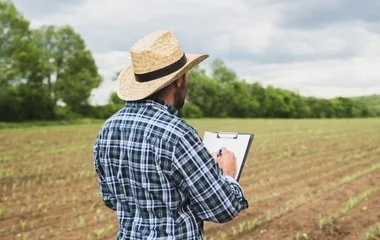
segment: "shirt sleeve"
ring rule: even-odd
[[[112,193],[110,192],[108,187],[105,182],[105,179],[103,167],[100,163],[99,155],[97,149],[97,143],[96,141],[94,148],[94,163],[95,171],[97,176],[98,184],[102,200],[105,205],[106,206],[111,209],[115,211],[116,211],[116,200]]]
[[[205,221],[210,221],[218,223],[228,222],[237,216],[240,211],[248,208],[248,201],[244,198],[242,190],[237,182],[232,178],[227,177],[223,175],[223,171],[204,145],[200,137],[193,131],[189,131],[179,140],[175,147],[172,169],[172,178],[174,182],[179,188],[190,200],[190,208],[199,218]]]

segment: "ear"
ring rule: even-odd
[[[186,85],[187,76],[186,73],[182,75],[178,78],[178,79],[174,81],[174,85],[178,88],[180,88],[184,86],[185,85]]]

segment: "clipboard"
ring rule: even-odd
[[[210,132],[206,131],[204,134],[203,142],[205,146],[209,151],[210,153],[214,152],[218,152],[221,147],[224,147],[233,152],[234,152],[237,162],[237,173],[235,179],[237,182],[239,181],[250,149],[254,138],[256,134],[249,133],[227,132]]]

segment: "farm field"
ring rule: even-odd
[[[320,120],[237,120],[233,119],[215,120],[203,120],[188,120],[203,137],[203,131],[234,131],[251,132],[256,134],[240,183],[250,204],[249,208],[232,221],[224,224],[205,223],[206,240],[217,239],[319,239],[323,240],[334,239],[360,240],[380,239],[380,119]],[[101,201],[92,160],[92,146],[101,125],[97,124],[84,125],[37,127],[0,130],[0,239],[115,239],[118,223],[115,213],[106,208]]]

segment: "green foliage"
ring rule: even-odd
[[[109,104],[122,105],[126,104],[125,103],[124,101],[119,98],[115,92],[111,93],[109,100]]]
[[[18,122],[0,122],[0,129],[15,129],[25,128],[46,127],[59,127],[69,125],[83,125],[96,124],[100,124],[104,123],[104,120],[100,119],[79,118],[81,119],[68,120],[64,120],[44,121],[29,121],[20,123]],[[1,214],[1,210],[0,208],[0,212]]]
[[[191,103],[187,102],[184,106],[179,112],[179,116],[181,117],[184,116],[188,118],[202,118],[203,116],[203,114],[200,108],[195,105]]]
[[[22,78],[25,73],[23,66],[28,55],[27,52],[30,48],[29,39],[30,41],[29,23],[23,16],[22,17],[11,2],[6,0],[0,0],[0,73],[0,87],[2,88],[14,83],[19,79]]]
[[[379,116],[380,114],[380,94],[372,94],[374,95],[356,97],[352,98],[358,105],[365,106],[368,108],[368,112],[367,115],[370,116]]]
[[[189,77],[188,102],[184,105],[191,104],[190,108],[197,107],[199,116],[208,117],[217,117],[250,118],[256,117],[265,118],[351,118],[380,116],[380,113],[375,114],[368,108],[368,104],[348,98],[339,97],[332,99],[320,99],[313,97],[304,97],[291,91],[270,86],[264,87],[259,82],[249,83],[238,79],[235,73],[224,65],[221,60],[217,59],[212,64],[212,77],[206,75],[205,71],[199,68],[195,68],[190,71]],[[182,116],[190,118],[193,117],[187,110],[182,112]]]
[[[84,111],[89,106],[88,100],[93,89],[99,87],[102,80],[98,72],[97,67],[90,51],[86,49],[83,39],[69,26],[58,27],[54,26],[43,26],[38,29],[30,29],[28,21],[21,15],[10,1],[0,0],[0,69],[2,73],[0,77],[0,107],[1,111],[0,120],[5,121],[46,120],[70,118],[83,115]],[[61,103],[68,109],[63,111],[57,103]]]

